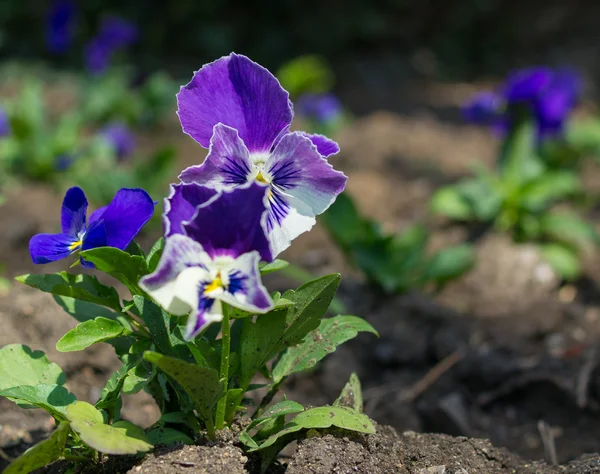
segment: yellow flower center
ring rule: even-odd
[[[219,272],[211,283],[206,286],[204,290],[204,294],[206,294],[216,290],[224,287],[220,272]]]
[[[266,184],[268,183],[264,176],[263,175],[261,171],[259,171],[256,177],[256,181],[261,182],[261,183]]]
[[[69,250],[72,251],[74,251],[78,249],[82,246],[82,241],[81,239],[74,242],[69,246]]]

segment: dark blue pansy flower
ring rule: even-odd
[[[103,74],[110,64],[112,56],[115,52],[132,44],[138,39],[138,31],[136,26],[121,17],[113,16],[109,16],[104,19],[101,25],[98,33],[84,48],[85,63],[88,71],[95,75]]]
[[[344,188],[347,177],[334,169],[325,158],[339,150],[337,144],[323,136],[290,131],[293,113],[288,94],[269,71],[244,56],[232,54],[206,65],[196,72],[191,82],[182,88],[177,96],[179,117],[184,131],[209,151],[205,163],[185,169],[179,176],[184,183],[196,183],[219,190],[240,188],[251,182],[258,182],[268,186],[269,211],[266,229],[275,255],[287,248],[293,239],[310,229],[316,221],[315,217],[325,211]]]
[[[82,250],[106,246],[114,247],[124,250],[153,215],[155,203],[143,189],[130,189],[124,188],[119,190],[109,205],[95,211],[90,215],[89,222],[86,221],[88,203],[82,188],[74,187],[68,190],[63,201],[61,215],[62,232],[58,234],[37,234],[30,241],[29,248],[33,263],[38,264],[48,263],[62,259]],[[82,265],[89,268],[94,266],[80,258]]]
[[[186,339],[192,339],[211,323],[222,321],[222,303],[254,313],[264,313],[272,308],[272,300],[261,282],[258,264],[261,259],[270,261],[272,257],[269,241],[266,235],[266,223],[268,215],[268,187],[259,183],[250,182],[234,190],[217,192],[196,184],[183,184],[174,188],[168,201],[164,215],[167,226],[165,247],[156,271],[142,278],[139,285],[170,313],[177,315],[184,315],[190,313],[185,334]],[[194,203],[199,203],[196,208],[192,208]]]
[[[567,70],[555,70],[544,67],[538,67],[516,71],[510,74],[498,92],[483,92],[478,94],[468,103],[463,108],[463,116],[470,122],[493,125],[497,129],[507,131],[513,121],[525,111],[529,114],[536,124],[539,138],[562,132],[564,124],[578,100],[581,89],[581,79],[575,72]]]
[[[5,137],[11,134],[11,127],[9,118],[4,109],[0,108],[0,138]]]
[[[67,52],[71,45],[73,39],[74,29],[74,22],[77,9],[73,0],[58,0],[53,3],[48,13],[46,25],[46,41],[49,51],[56,54],[63,54]]]
[[[315,94],[313,93],[305,93],[299,97],[296,105],[298,114],[322,124],[327,124],[339,119],[341,117],[343,109],[341,103],[336,96],[330,93]]]
[[[135,136],[125,124],[119,123],[112,123],[101,129],[101,135],[112,148],[119,160],[123,160],[132,154],[135,148],[136,144]]]

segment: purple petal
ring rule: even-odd
[[[0,138],[5,137],[11,134],[11,126],[9,118],[4,109],[0,108]]]
[[[77,242],[77,238],[71,234],[38,234],[32,237],[29,244],[30,255],[34,264],[43,264],[53,262],[64,258],[68,256],[78,249]]]
[[[304,132],[300,132],[300,134],[310,139],[312,143],[316,146],[319,153],[325,158],[327,158],[338,153],[339,153],[340,149],[338,144],[334,141],[322,135],[318,134],[309,134]]]
[[[254,250],[258,251],[262,259],[266,261],[272,261],[272,254],[266,234],[266,222],[267,218],[266,195],[268,188],[256,182],[252,182],[236,189],[222,192],[219,197],[199,206],[191,221],[182,225],[186,234],[201,244],[205,251],[212,257],[220,255],[227,255],[235,257]]]
[[[193,310],[188,319],[184,336],[184,339],[189,341],[193,339],[205,329],[209,324],[222,320],[222,311],[220,302],[210,298],[205,297],[201,297],[198,305],[199,307],[197,311]]]
[[[52,5],[48,13],[46,28],[46,41],[48,49],[53,53],[60,54],[66,53],[71,45],[73,39],[74,27],[73,21],[77,12],[77,8],[75,4],[72,0],[56,0]]]
[[[472,97],[462,108],[462,114],[466,122],[481,124],[493,124],[499,119],[503,111],[503,100],[497,93],[490,91],[483,91]]]
[[[137,188],[133,189],[124,188],[119,190],[102,215],[102,219],[106,230],[106,245],[124,250],[152,216],[154,212],[154,202],[145,190]]]
[[[165,211],[163,214],[163,223],[166,237],[176,234],[184,234],[182,223],[191,219],[194,215],[198,206],[205,203],[219,193],[214,189],[194,183],[182,183],[184,184],[171,185],[171,192],[164,205]]]
[[[99,208],[92,212],[88,220],[88,221],[90,225],[97,220],[99,220],[108,207],[109,206],[104,206]]]
[[[239,136],[237,129],[218,123],[214,128],[214,132],[210,141],[210,149],[206,160],[200,165],[193,166],[186,169],[179,175],[179,179],[187,183],[193,182],[219,189],[229,188],[233,186],[246,184],[251,173],[252,165],[248,150]]]
[[[303,115],[309,119],[314,120],[319,123],[324,124],[334,121],[341,117],[343,109],[342,104],[336,96],[330,93],[305,93],[298,98],[297,105],[297,110],[298,114]]]
[[[104,73],[109,66],[112,54],[112,50],[98,40],[98,38],[94,38],[84,46],[84,57],[87,70],[93,75],[100,75]]]
[[[516,71],[512,73],[508,76],[505,84],[504,95],[508,103],[530,102],[534,101],[542,90],[550,83],[552,76],[552,71],[548,68],[541,67],[537,68],[532,68]]]
[[[135,149],[136,145],[135,137],[129,128],[125,125],[121,123],[112,123],[103,128],[100,133],[113,150],[118,160],[123,160],[132,154]]]
[[[138,37],[138,30],[136,26],[127,20],[121,17],[113,15],[103,19],[97,39],[108,49],[113,50],[119,49],[130,45],[136,41]]]
[[[258,264],[260,260],[260,255],[256,252],[252,252],[242,255],[234,261],[233,269],[229,273],[229,280],[228,291],[218,297],[219,299],[235,307],[254,313],[262,313],[271,309],[273,303],[266,288],[262,285]]]
[[[97,220],[91,223],[85,234],[82,245],[81,250],[87,250],[95,248],[107,246],[106,231],[103,220]],[[94,264],[86,261],[80,256],[80,264],[86,268],[94,268]]]
[[[62,204],[61,217],[62,233],[76,236],[85,229],[86,223],[86,217],[88,202],[82,189],[78,187],[71,187],[66,193]]]
[[[265,165],[276,188],[308,205],[313,216],[321,214],[333,203],[338,194],[343,191],[347,178],[344,174],[333,169],[330,163],[322,157],[317,148],[312,142],[300,133],[294,132],[283,137]]]
[[[184,86],[177,95],[178,113],[184,132],[188,134],[204,147],[209,147],[214,125],[221,123],[236,129],[250,152],[268,152],[281,131],[290,125],[293,114],[288,94],[269,71],[246,57],[233,53],[212,63],[206,65],[196,72],[191,82]]]

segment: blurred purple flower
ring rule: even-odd
[[[0,109],[0,138],[10,135],[11,131],[11,127],[9,119],[5,111],[1,108]]]
[[[535,121],[539,138],[543,138],[561,133],[568,116],[576,104],[581,92],[581,77],[573,71],[567,70],[554,70],[544,67],[536,67],[517,71],[510,73],[499,92],[488,91],[477,94],[462,108],[464,119],[470,122],[491,125],[496,129],[507,131],[511,122],[525,109]]]
[[[125,124],[119,123],[112,123],[101,129],[101,135],[109,144],[113,148],[118,159],[123,160],[130,156],[133,152],[136,146],[135,137],[129,128]]]
[[[334,95],[330,93],[317,94],[311,93],[305,93],[299,97],[296,106],[298,114],[322,124],[326,124],[338,119],[341,116],[343,108],[338,98]]]
[[[75,157],[73,155],[65,154],[61,154],[56,157],[55,162],[55,169],[58,171],[65,171],[69,169],[75,161]]]
[[[99,75],[105,72],[109,65],[113,54],[119,50],[131,45],[138,39],[138,30],[136,26],[121,17],[113,16],[109,16],[103,20],[98,33],[85,47],[84,53],[86,66],[89,72],[95,75]]]
[[[74,31],[74,21],[77,10],[76,6],[73,0],[57,0],[52,4],[47,16],[46,27],[46,41],[49,51],[55,54],[63,54],[67,52],[72,43]]]

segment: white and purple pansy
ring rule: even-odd
[[[109,205],[96,210],[91,215],[88,222],[86,218],[88,202],[82,189],[78,187],[72,187],[67,192],[63,201],[61,213],[61,222],[62,232],[58,234],[38,234],[32,237],[29,244],[29,248],[33,263],[38,264],[45,264],[65,258],[79,251],[106,246],[114,247],[124,250],[153,215],[155,203],[144,189],[132,189],[124,188],[118,191]],[[86,267],[93,268],[92,264],[80,258],[81,264]]]
[[[181,233],[173,232],[167,235],[163,254],[155,272],[142,278],[139,285],[149,294],[168,312],[175,315],[185,315],[190,313],[186,327],[185,338],[191,340],[211,323],[223,320],[222,303],[254,313],[264,313],[272,309],[272,300],[261,282],[258,264],[261,259],[268,261],[272,260],[270,245],[265,233],[267,214],[266,186],[256,183],[250,183],[244,187],[230,191],[219,192],[197,207],[191,219],[182,221],[179,214],[171,214],[172,220],[165,218],[171,229],[179,229]],[[195,196],[202,196],[200,189],[193,191],[185,187],[176,187],[172,195],[181,197],[184,192],[191,192]]]
[[[179,117],[184,131],[209,151],[205,163],[187,168],[179,177],[185,183],[196,183],[219,190],[239,188],[249,182],[258,182],[269,186],[267,229],[274,256],[288,247],[293,239],[313,226],[316,217],[327,209],[344,188],[347,178],[343,173],[334,170],[325,158],[339,151],[337,144],[323,136],[290,131],[293,113],[289,95],[269,71],[244,56],[231,54],[205,66],[196,72],[191,82],[182,88],[177,96]]]

